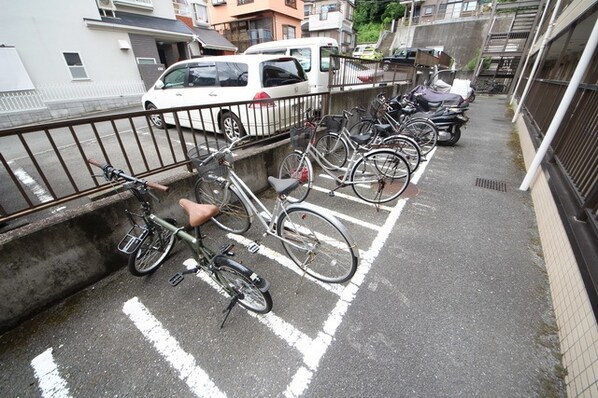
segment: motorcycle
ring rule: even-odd
[[[441,105],[433,109],[429,104],[429,101],[417,101],[418,97],[416,94],[414,100],[410,100],[408,95],[391,98],[389,101],[389,114],[396,120],[401,120],[405,117],[418,118],[425,118],[430,120],[437,126],[439,134],[438,139],[438,145],[445,146],[452,146],[456,144],[461,137],[461,129],[465,127],[470,118],[464,114],[468,107],[461,97],[461,106],[457,105],[442,105],[443,101],[439,101]]]

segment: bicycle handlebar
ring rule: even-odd
[[[138,184],[158,190],[165,192],[169,190],[169,187],[162,185],[158,183],[151,182],[131,176],[123,172],[122,170],[114,168],[114,167],[108,164],[103,164],[98,161],[94,159],[89,159],[86,161],[90,164],[102,169],[105,179],[109,181],[113,181],[119,178]]]

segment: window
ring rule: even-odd
[[[216,76],[217,78],[216,66],[213,64],[197,64],[199,65],[194,65],[189,68],[189,78],[188,87],[209,87],[216,86]]]
[[[172,1],[175,14],[175,15],[186,16],[191,16],[191,9],[189,5],[187,0],[174,0]]]
[[[303,70],[296,59],[288,59],[284,60],[281,60],[267,61],[262,63],[263,72],[262,77],[262,83],[263,87],[272,87],[293,84],[307,80]]]
[[[434,10],[434,6],[427,6],[425,7],[424,8],[424,15],[428,16],[433,14]]]
[[[248,3],[253,3],[253,0],[237,0],[237,4],[239,5],[250,4]]]
[[[296,0],[285,0],[285,5],[293,8],[296,8]]]
[[[293,39],[297,36],[295,36],[295,32],[296,30],[294,26],[288,25],[283,25],[282,29],[283,31],[283,39]]]
[[[336,47],[321,47],[320,50],[320,69],[322,72],[326,72],[329,70],[330,66],[331,59],[331,55],[337,55],[338,53],[338,48]],[[334,65],[333,64],[333,69],[337,69],[338,68]]]
[[[469,1],[471,2],[467,2],[463,3],[463,7],[462,10],[465,11],[475,11],[477,7],[477,2],[475,1]]]
[[[307,72],[311,70],[311,49],[307,48],[299,48],[295,49],[291,49],[290,51],[290,55],[298,59],[303,69]]]
[[[135,59],[137,59],[137,63],[140,65],[156,64],[156,59],[154,58],[145,58],[139,57]]]
[[[207,6],[206,4],[194,3],[193,6],[193,13],[194,21],[197,23],[202,23],[207,24],[209,23]]]
[[[180,88],[184,87],[185,83],[185,79],[187,72],[187,67],[182,67],[169,72],[164,78],[164,89],[175,88]]]
[[[243,87],[247,86],[247,82],[248,68],[247,64],[243,63],[231,62],[217,62],[216,65],[218,73],[218,77],[219,83],[221,87]]]
[[[63,52],[63,55],[70,72],[73,80],[77,80],[88,79],[88,75],[87,74],[79,53],[75,52]]]
[[[313,6],[312,4],[304,4],[304,16],[308,16],[311,15]]]

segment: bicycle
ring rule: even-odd
[[[415,140],[420,148],[421,156],[425,156],[436,146],[438,139],[438,128],[433,122],[426,118],[420,117],[412,117],[411,115],[416,112],[416,108],[409,108],[407,103],[394,102],[399,107],[391,107],[389,102],[383,94],[379,94],[372,102],[370,106],[370,114],[369,118],[363,118],[352,126],[350,130],[351,134],[359,134],[361,135],[371,133],[374,125],[379,124],[390,125],[390,128],[394,134],[407,136]]]
[[[367,111],[361,107],[357,106],[352,108],[347,114],[352,115],[359,114],[359,121],[348,128],[347,127],[349,120],[343,120],[343,116],[337,116],[329,115],[326,121],[326,126],[329,131],[326,135],[320,138],[320,140],[325,139],[331,141],[326,144],[327,151],[335,147],[335,151],[340,152],[336,154],[335,166],[343,167],[348,156],[347,153],[349,147],[354,146],[351,141],[344,138],[352,132],[354,126],[363,121],[368,121],[367,128],[361,130],[357,128],[357,135],[371,138],[362,145],[365,149],[388,148],[393,149],[406,159],[412,174],[416,171],[423,159],[420,146],[414,139],[409,136],[396,133],[391,124],[371,123],[371,119],[364,118],[362,115]],[[345,140],[346,145],[337,146],[336,142],[339,138]],[[306,119],[308,123],[313,123],[314,119],[308,116]],[[346,129],[345,134],[339,134],[341,129]],[[329,160],[332,164],[333,159],[329,156]],[[316,142],[317,147],[320,142]]]
[[[321,281],[331,283],[342,283],[348,281],[355,274],[359,258],[357,246],[347,229],[335,216],[321,213],[314,207],[307,204],[287,204],[288,194],[299,186],[297,179],[280,179],[269,176],[268,181],[277,194],[276,201],[272,210],[268,210],[265,206],[235,172],[233,167],[234,161],[231,149],[247,137],[243,137],[212,153],[204,153],[201,148],[193,148],[188,155],[200,174],[194,188],[197,202],[216,205],[221,212],[211,220],[220,228],[231,233],[242,234],[251,228],[255,216],[265,229],[264,236],[273,237],[280,241],[289,258],[306,274]],[[249,251],[253,253],[258,252],[261,243],[256,239],[249,247]]]
[[[371,137],[364,135],[350,135],[344,126],[352,114],[345,110],[343,114],[343,123],[340,133],[329,132],[315,142],[317,128],[322,122],[316,123],[308,119],[305,126],[291,129],[291,142],[295,150],[284,158],[279,169],[279,178],[297,178],[301,183],[298,196],[293,201],[298,202],[305,200],[309,193],[313,183],[314,173],[310,158],[314,159],[324,172],[334,179],[337,185],[328,195],[333,196],[336,189],[350,185],[357,196],[366,202],[378,204],[385,203],[395,199],[403,193],[409,184],[411,172],[408,161],[400,154],[392,148],[385,148],[369,149],[368,144]],[[340,176],[335,175],[336,170],[342,172]]]
[[[180,228],[173,219],[160,217],[153,213],[151,205],[145,196],[149,195],[155,197],[147,188],[167,191],[168,187],[131,176],[108,164],[102,164],[95,160],[89,158],[88,163],[102,169],[104,178],[113,184],[120,179],[126,180],[123,187],[131,192],[140,203],[141,212],[137,214],[125,210],[132,226],[118,246],[118,250],[129,256],[128,269],[136,276],[148,275],[156,271],[171,251],[177,238],[185,243],[193,256],[184,262],[186,270],[177,273],[168,280],[173,287],[179,285],[187,274],[198,274],[203,271],[227,294],[231,297],[231,301],[223,312],[227,313],[221,326],[222,327],[236,303],[249,310],[261,314],[269,313],[273,305],[269,289],[270,283],[245,266],[230,259],[226,255],[232,255],[232,245],[223,245],[217,254],[203,244],[203,239],[199,227],[218,213],[218,208],[211,205],[203,205],[184,198],[179,200],[180,205],[188,215],[188,225]],[[141,223],[136,221],[135,217],[140,219]]]

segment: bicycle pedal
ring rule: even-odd
[[[328,194],[329,197],[334,197],[335,195],[334,191],[330,191]]]
[[[184,276],[182,273],[178,273],[174,275],[169,279],[169,282],[173,287],[176,286],[182,282],[184,278]]]
[[[227,256],[231,256],[231,257],[235,255],[234,252],[232,252],[234,245],[229,243],[227,244],[223,244],[220,248],[220,253]]]
[[[248,247],[248,251],[253,254],[257,253],[258,252],[260,248],[260,244],[256,242],[252,242]]]

